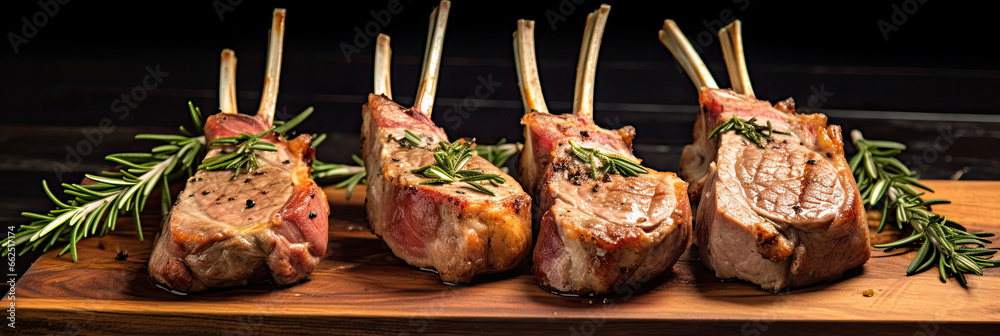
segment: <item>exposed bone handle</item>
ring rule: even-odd
[[[422,113],[430,118],[435,96],[443,47],[443,43],[448,16],[450,9],[450,1],[443,0],[430,16],[430,22],[428,30],[428,39],[426,44],[422,72],[419,86],[414,105],[414,109]]]
[[[717,84],[698,54],[673,20],[667,19],[664,23],[663,29],[659,31],[659,40],[666,46],[681,65],[689,76],[696,87],[697,88],[703,87],[718,88]]]
[[[391,49],[389,36],[383,34],[379,34],[377,40],[374,63],[375,67],[374,88],[374,94],[379,95],[384,95],[390,99],[392,98],[390,71],[392,50]]]
[[[514,39],[514,47],[515,61],[519,85],[526,113],[534,111],[549,113],[548,109],[545,103],[541,88],[536,60],[534,42],[534,21],[522,19],[518,21],[517,29],[513,35]]]
[[[720,30],[718,34],[722,48],[727,70],[733,90],[749,97],[754,98],[754,94],[749,77],[744,54],[741,30],[741,22],[736,20]]]
[[[593,100],[596,72],[596,65],[602,37],[607,19],[610,9],[610,5],[602,5],[599,9],[589,14],[581,47],[576,76],[576,83],[574,92],[573,109],[574,113],[583,117],[593,120]]]
[[[236,97],[236,88],[235,75],[237,59],[233,50],[228,49],[224,49],[221,54],[219,90],[219,108],[222,113],[238,113]]]
[[[270,38],[268,46],[268,53],[264,85],[261,96],[260,106],[257,113],[257,117],[269,124],[273,123],[275,107],[277,98],[280,76],[285,19],[286,10],[280,8],[274,10],[273,15],[272,26],[270,30]]]

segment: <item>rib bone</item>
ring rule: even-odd
[[[741,22],[738,19],[720,30],[718,34],[731,84],[733,90],[754,99],[754,95],[749,78],[744,53],[741,32]]]
[[[283,38],[285,26],[284,22],[286,10],[280,8],[274,10],[273,14],[272,27],[270,31],[270,38],[268,46],[268,54],[264,84],[261,96],[260,106],[258,110],[257,116],[262,120],[269,124],[273,122],[275,108],[277,97],[280,75],[280,71],[282,54]]]
[[[383,95],[392,100],[391,82],[390,71],[392,50],[391,49],[389,36],[383,34],[379,34],[377,40],[375,55],[375,61],[374,94],[379,95]]]
[[[515,63],[517,71],[519,86],[522,92],[526,114],[534,111],[548,113],[548,109],[545,103],[541,88],[534,48],[534,20],[518,20],[518,26],[514,36],[514,43]]]
[[[235,75],[237,59],[233,50],[229,49],[224,49],[221,54],[220,76],[219,87],[219,108],[222,113],[238,113],[236,97],[236,88]]]
[[[442,0],[438,7],[431,13],[430,22],[428,30],[428,39],[426,44],[423,64],[421,78],[413,108],[422,113],[429,118],[431,115],[436,89],[443,47],[443,42],[450,5],[450,1],[446,0]]]
[[[706,87],[713,88],[718,88],[718,86],[707,68],[690,43],[673,20],[667,19],[664,23],[663,29],[659,31],[659,40],[666,46],[688,74],[696,88]]]
[[[596,65],[602,36],[610,9],[609,5],[602,5],[599,9],[589,14],[581,48],[577,69],[573,108],[574,113],[586,118],[593,120],[593,99],[596,71]]]

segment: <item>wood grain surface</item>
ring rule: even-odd
[[[624,288],[617,295],[589,298],[571,298],[554,295],[540,289],[526,266],[512,272],[479,278],[473,285],[454,287],[441,284],[436,275],[405,265],[368,231],[363,209],[365,190],[359,187],[350,201],[345,201],[343,191],[326,188],[332,205],[330,246],[326,257],[307,281],[284,289],[267,284],[191,295],[176,295],[158,288],[147,278],[146,264],[151,250],[152,239],[140,242],[130,230],[122,229],[105,237],[86,239],[79,244],[79,263],[50,251],[38,259],[16,285],[17,333],[160,334],[261,334],[280,333],[391,334],[488,334],[533,333],[586,335],[603,334],[697,334],[730,335],[840,334],[847,330],[889,335],[997,334],[1000,324],[1000,269],[987,269],[984,276],[970,276],[970,289],[964,289],[954,280],[941,284],[936,271],[907,277],[904,270],[915,252],[890,255],[878,253],[864,266],[851,271],[843,280],[780,293],[765,292],[744,281],[719,281],[688,251],[671,271],[649,280],[640,289]],[[1000,181],[926,181],[937,192],[931,197],[952,199],[953,204],[939,206],[934,209],[973,230],[1000,232]],[[146,238],[156,234],[157,216],[143,221]],[[129,258],[121,262],[114,259],[119,250],[128,250]],[[871,298],[861,295],[867,288],[875,291]],[[119,223],[119,228],[132,228],[131,223]]]

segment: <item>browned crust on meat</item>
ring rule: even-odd
[[[745,97],[728,90],[701,88],[700,95],[702,109],[694,128],[694,143],[684,148],[680,173],[691,185],[690,192],[697,216],[695,237],[703,262],[723,277],[749,277],[766,289],[779,289],[791,286],[803,286],[822,281],[837,279],[847,270],[864,264],[870,256],[868,232],[859,192],[844,155],[841,128],[836,125],[827,125],[827,117],[821,114],[802,115],[795,113],[793,101],[783,101],[772,107],[766,102]],[[756,117],[761,120],[769,120],[796,135],[801,141],[787,146],[802,146],[822,157],[822,163],[832,168],[841,189],[843,201],[830,221],[824,224],[812,224],[799,227],[786,223],[776,223],[762,217],[763,223],[740,223],[739,211],[730,204],[717,202],[720,197],[724,199],[746,197],[742,195],[721,195],[724,191],[720,186],[716,178],[719,173],[715,166],[722,144],[721,137],[707,139],[709,132],[735,114],[745,119]],[[745,260],[716,260],[727,253],[725,244],[715,244],[715,240],[734,242],[730,245],[740,245],[743,240],[751,241],[757,256],[774,264],[759,264],[786,274],[782,278],[752,279],[755,275],[746,269],[732,268],[732,263],[749,262],[755,263],[752,256]],[[806,173],[814,167],[806,166]]]
[[[531,198],[512,177],[504,173],[481,157],[475,156],[467,163],[466,168],[500,175],[507,181],[499,186],[490,186],[498,196],[489,196],[457,183],[441,185],[421,185],[427,178],[410,171],[434,162],[432,151],[423,148],[404,146],[398,141],[405,129],[425,137],[427,148],[435,148],[438,141],[447,141],[444,132],[420,114],[402,107],[383,96],[369,95],[369,102],[363,108],[362,150],[368,174],[369,187],[366,208],[373,232],[384,240],[396,255],[411,265],[436,270],[442,281],[456,283],[470,282],[475,275],[506,271],[518,266],[528,255],[532,240],[531,231]]]

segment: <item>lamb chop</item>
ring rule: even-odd
[[[236,175],[230,170],[200,170],[188,180],[171,211],[165,218],[149,262],[149,274],[158,283],[180,292],[198,292],[213,288],[236,286],[271,279],[276,285],[290,285],[304,279],[325,255],[328,238],[329,205],[323,192],[310,177],[311,164],[314,157],[310,136],[304,134],[287,140],[279,134],[270,131],[260,141],[274,144],[276,151],[256,151],[259,167],[249,173]],[[265,82],[260,105],[256,116],[236,113],[235,71],[236,59],[232,50],[223,50],[221,57],[220,86],[220,113],[209,117],[204,127],[206,144],[220,138],[246,134],[258,134],[272,128],[280,71],[285,9],[275,9],[273,16]],[[216,145],[210,147],[205,159],[235,151],[235,145]]]
[[[796,114],[791,97],[774,105],[755,99],[745,65],[739,20],[724,28],[719,34],[733,90],[719,89],[704,64],[672,20],[666,20],[659,37],[683,67],[698,88],[701,110],[694,127],[694,143],[684,147],[679,173],[690,185],[691,202],[696,208],[695,240],[702,262],[715,272],[718,279],[738,278],[752,282],[767,290],[778,290],[838,279],[845,271],[863,265],[870,257],[868,230],[862,201],[850,168],[844,156],[841,129],[836,125],[828,125],[824,114]]]
[[[389,73],[390,55],[389,36],[378,35],[376,47],[375,89],[363,107],[362,148],[368,179],[366,208],[371,228],[390,247],[394,254],[411,265],[438,272],[441,280],[447,283],[468,283],[478,274],[499,272],[514,268],[526,258],[531,244],[531,199],[514,179],[474,153],[473,144],[462,139],[450,144],[443,129],[430,121],[450,1],[442,1],[432,14],[420,85],[414,106],[408,109],[392,101]]]
[[[639,166],[640,160],[630,151],[635,129],[629,126],[616,130],[606,130],[594,124],[592,103],[598,52],[610,6],[604,5],[588,16],[577,72],[573,113],[558,115],[549,114],[542,94],[534,52],[533,21],[520,20],[514,37],[515,57],[526,114],[522,120],[526,142],[517,165],[519,179],[533,194],[538,202],[536,223],[539,231],[533,258],[533,274],[544,289],[563,295],[583,295],[612,292],[628,286],[638,286],[671,267],[690,244],[692,215],[686,194],[687,184],[673,173],[659,172]]]

